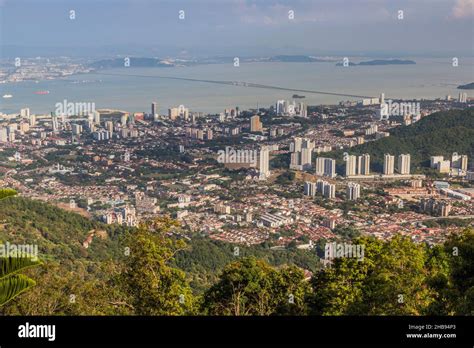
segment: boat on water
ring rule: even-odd
[[[45,95],[51,93],[47,90],[43,91],[35,91],[34,93],[38,95]]]
[[[6,98],[10,98],[14,97],[10,94],[7,94],[3,95],[3,98],[8,99]]]

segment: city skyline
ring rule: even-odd
[[[474,315],[474,277],[473,270],[474,225],[474,0],[223,0],[99,0],[67,1],[0,0],[0,321],[4,320],[5,343],[89,343],[94,333],[110,344],[151,338],[154,343],[259,343],[316,341],[354,344],[371,342],[466,343],[472,333],[462,324]],[[326,334],[328,320],[339,336]],[[112,330],[101,324],[111,322]]]

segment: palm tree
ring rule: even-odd
[[[19,273],[27,268],[39,265],[42,263],[30,255],[21,254],[23,255],[16,255],[5,257],[0,257],[0,306],[1,306],[8,302],[23,292],[27,290],[36,284],[34,280],[24,275]],[[16,195],[16,191],[11,189],[0,189],[0,199]]]
[[[22,274],[18,273],[27,268],[41,264],[40,260],[35,260],[29,256],[11,257],[0,257],[0,306],[1,306],[8,302],[23,292],[36,285],[36,282],[32,279]]]

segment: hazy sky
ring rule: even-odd
[[[0,39],[4,57],[21,53],[26,55],[69,54],[93,55],[130,54],[162,57],[170,55],[210,56],[214,55],[241,56],[283,54],[408,56],[415,55],[474,56],[474,0],[265,0],[261,1],[231,0],[10,0],[0,0]],[[70,10],[75,10],[76,19],[70,20]],[[179,19],[179,10],[184,10],[185,19]],[[397,19],[399,9],[403,11],[403,19]],[[294,12],[294,19],[288,19],[290,9]]]

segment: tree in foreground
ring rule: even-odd
[[[35,260],[29,255],[16,255],[18,256],[0,257],[0,307],[32,287],[37,283],[34,280],[23,274],[18,273],[28,268],[41,264],[40,260]]]
[[[203,312],[210,315],[272,315],[276,314],[301,315],[306,313],[305,298],[310,290],[309,284],[304,279],[303,271],[294,266],[277,270],[266,263],[253,257],[249,257],[229,264],[224,269],[217,283],[204,294],[202,306]]]
[[[24,294],[11,301],[0,309],[0,314],[7,315],[21,315],[25,316],[40,315],[76,315],[129,315],[134,313],[127,302],[128,298],[113,282],[120,271],[119,265],[111,261],[89,262],[78,261],[67,265],[62,262],[49,260],[44,262],[45,266],[30,269],[26,273],[36,280],[36,286]]]
[[[129,297],[130,304],[133,308],[134,313],[138,315],[180,315],[193,314],[193,305],[194,301],[191,290],[186,280],[184,272],[170,266],[175,254],[186,247],[185,243],[181,240],[168,237],[169,230],[177,225],[176,221],[166,218],[160,218],[141,225],[136,232],[128,234],[124,244],[126,249],[125,258],[125,267],[119,279],[120,286]]]
[[[352,258],[336,258],[331,267],[320,270],[312,279],[313,293],[310,302],[311,313],[315,315],[468,315],[474,314],[474,234],[472,229],[467,229],[460,234],[451,236],[444,245],[432,246],[412,242],[408,237],[396,236],[387,242],[373,238],[358,238],[354,242],[365,246],[365,254],[362,262]]]
[[[456,235],[452,235],[444,245],[444,251],[448,261],[450,270],[446,284],[440,289],[440,296],[444,301],[441,303],[447,307],[446,314],[463,315],[474,315],[474,229],[468,228],[462,234]]]
[[[364,245],[364,258],[360,261],[355,258],[337,258],[331,267],[323,269],[316,274],[312,280],[314,295],[311,301],[312,314],[321,315],[421,315],[424,308],[433,301],[434,292],[430,289],[427,283],[427,272],[425,268],[426,254],[426,246],[414,243],[406,237],[396,236],[389,241],[383,241],[372,238],[357,238],[354,243]]]

